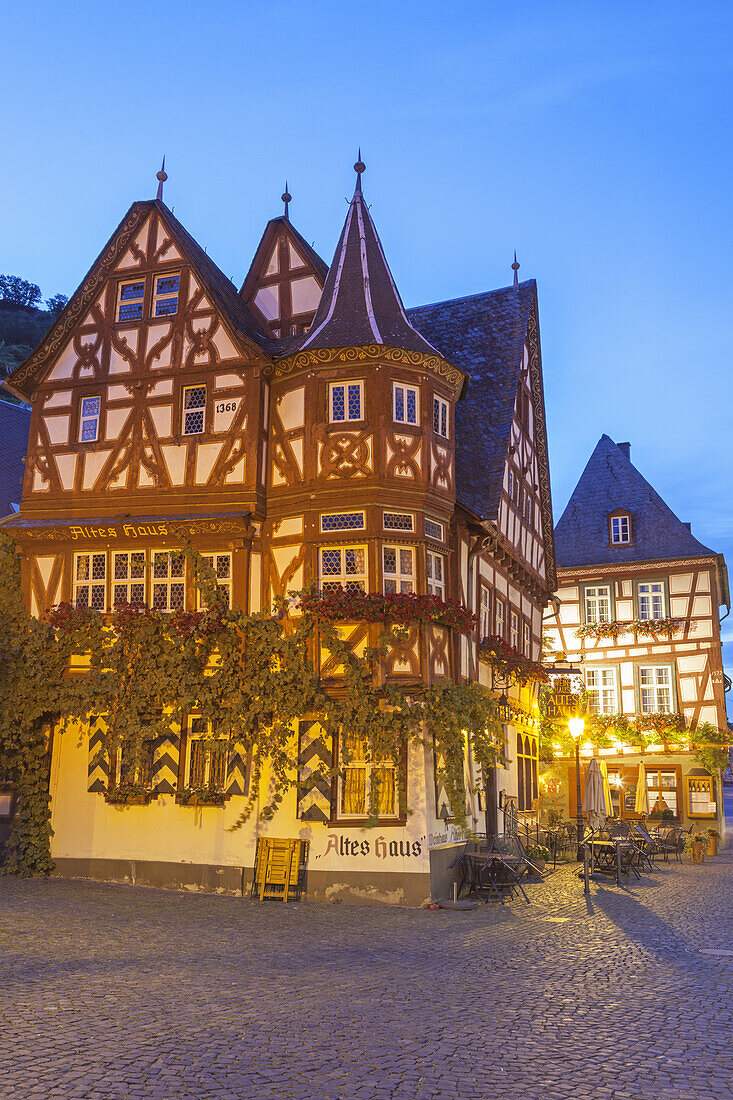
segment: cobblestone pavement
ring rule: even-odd
[[[368,907],[291,905],[63,880],[0,880],[0,1097],[211,1098],[418,1100],[453,1098],[638,1100],[733,1099],[733,849],[704,865],[672,864],[626,888],[593,883],[589,899],[569,867],[530,888],[531,905],[489,903],[467,913]]]

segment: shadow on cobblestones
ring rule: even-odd
[[[0,1097],[116,1098],[121,1097],[280,1100],[434,1100],[457,1097],[478,1100],[733,1100],[731,1037],[733,1022],[733,958],[700,953],[733,942],[733,851],[709,864],[666,868],[624,888],[593,883],[588,899],[572,866],[529,888],[531,904],[482,904],[468,913],[366,907],[289,905],[62,880],[0,880]]]

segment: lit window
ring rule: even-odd
[[[96,611],[104,611],[106,607],[106,552],[76,554],[74,568],[74,603],[76,607],[86,607]]]
[[[445,599],[445,580],[444,557],[432,551],[426,550],[426,569],[427,593]]]
[[[647,620],[660,619],[664,617],[664,585],[660,582],[652,583],[639,583],[638,588],[639,614],[640,619]]]
[[[321,516],[321,531],[325,532],[339,530],[363,530],[365,527],[365,515],[363,511],[346,513],[328,514]]]
[[[419,392],[416,387],[393,383],[393,417],[396,422],[412,425],[418,425],[418,412]]]
[[[225,595],[225,606],[230,609],[232,605],[232,554],[227,552],[212,554],[202,554],[203,559],[216,573],[218,590]],[[198,597],[199,607],[207,606],[200,591]]]
[[[360,546],[347,547],[329,546],[321,548],[319,556],[320,566],[321,590],[325,593],[341,587],[347,592],[365,591],[367,584],[367,554],[366,547]]]
[[[190,717],[188,721],[188,766],[186,770],[186,786],[190,788],[224,792],[226,783],[228,757],[225,740],[216,738],[212,731],[210,721],[200,717]]]
[[[609,622],[611,617],[610,585],[598,585],[596,586],[586,586],[585,591],[585,620],[588,624]]]
[[[650,809],[652,813],[660,813],[669,809],[676,818],[678,806],[677,787],[677,773],[673,770],[665,770],[647,769],[646,776]]]
[[[120,603],[136,604],[143,605],[145,601],[145,551],[126,551],[122,552],[114,551],[113,556],[113,565],[112,586],[113,606]]]
[[[383,546],[383,567],[384,593],[413,593],[415,589],[415,553],[413,548],[407,547]]]
[[[535,739],[528,737],[524,738],[521,733],[517,733],[517,770],[518,784],[517,807],[519,811],[531,811],[538,797],[538,745]]]
[[[184,387],[183,396],[183,435],[201,434],[205,431],[206,386]]]
[[[667,665],[659,667],[640,667],[639,676],[642,713],[671,713],[672,707],[671,682],[670,669]]]
[[[492,632],[491,627],[492,622],[491,615],[491,592],[486,586],[482,586],[480,592],[480,634],[482,639],[490,636]]]
[[[616,670],[612,668],[586,669],[585,679],[588,696],[589,711],[593,714],[611,714],[617,711]]]
[[[437,541],[443,541],[443,525],[436,521],[426,518],[424,522],[424,526],[425,536]]]
[[[528,623],[524,621],[523,626],[523,651],[525,656],[529,658],[531,657],[531,642],[530,627]]]
[[[448,404],[443,398],[434,395],[433,402],[433,429],[435,433],[447,439],[449,435]]]
[[[627,515],[613,516],[610,521],[611,540],[612,544],[624,544],[630,542],[630,517]]]
[[[91,442],[98,440],[99,423],[101,404],[101,398],[98,396],[82,398],[81,405],[79,438],[81,442]]]
[[[145,280],[120,283],[117,318],[118,322],[126,322],[142,320],[145,289]]]
[[[407,514],[388,512],[383,512],[383,526],[385,530],[402,531],[412,532],[414,529],[414,518],[413,514],[405,513]]]
[[[365,818],[373,813],[378,817],[398,817],[396,770],[394,762],[386,758],[371,759],[364,740],[355,736],[343,738],[342,747],[342,771],[340,799],[340,813],[342,817]]]
[[[363,389],[363,382],[347,382],[345,383],[332,383],[329,387],[329,418],[331,422],[358,421],[362,419]]]
[[[166,612],[183,609],[185,602],[185,560],[182,555],[167,551],[159,551],[153,553],[153,596],[152,603],[154,609]]]
[[[505,605],[503,601],[497,598],[496,603],[496,635],[501,638],[504,638],[505,632]]]
[[[518,651],[520,638],[519,633],[519,617],[518,613],[511,609],[510,614],[510,643],[513,648]]]
[[[176,273],[156,277],[154,286],[153,315],[158,317],[171,315],[177,313],[180,281],[180,275]]]

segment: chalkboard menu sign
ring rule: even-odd
[[[636,792],[636,785],[631,786],[625,786],[623,794],[623,798],[624,814],[635,814]]]

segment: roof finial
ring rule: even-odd
[[[281,197],[285,207],[284,212],[284,216],[286,220],[289,220],[289,204],[292,198],[288,190],[288,184],[286,179],[285,185],[285,189]]]
[[[356,191],[361,193],[361,174],[365,171],[366,167],[361,158],[361,151],[359,147],[358,154],[358,159],[354,166],[354,168],[357,174],[357,178]]]
[[[514,252],[514,261],[511,266],[513,270],[514,274],[514,281],[513,279],[514,286],[518,286],[518,272],[520,265],[517,259],[516,249]]]
[[[159,180],[156,199],[162,202],[163,198],[163,185],[168,177],[165,171],[165,155],[163,155],[161,170],[156,175],[158,182]]]

